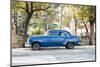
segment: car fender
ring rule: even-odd
[[[65,45],[70,42],[75,43],[77,42],[77,39],[75,38],[69,38],[65,39],[66,40],[62,43]]]

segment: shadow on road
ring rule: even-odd
[[[64,47],[42,47],[38,50],[33,50],[35,51],[39,51],[52,50],[83,50],[91,48],[92,50],[91,46],[80,46],[82,47],[78,46],[76,46],[72,49],[67,49]],[[94,47],[95,47],[95,46],[94,45]],[[93,47],[93,49],[94,49],[94,48]],[[31,50],[32,50],[32,49],[31,48]]]
[[[41,47],[40,50],[65,50],[67,48],[63,47]]]

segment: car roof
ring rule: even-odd
[[[65,32],[65,30],[48,30],[48,32]]]

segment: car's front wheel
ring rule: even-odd
[[[40,43],[33,43],[32,45],[32,49],[35,50],[39,50],[40,48]]]
[[[73,43],[69,42],[71,43],[67,43],[65,47],[68,49],[73,49],[74,47],[74,43]]]

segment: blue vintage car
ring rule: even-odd
[[[49,30],[43,35],[34,35],[29,37],[28,40],[29,43],[33,49],[33,50],[37,50],[41,48],[39,47],[44,47],[57,46],[64,46],[68,49],[71,49],[75,47],[73,46],[80,44],[80,38],[78,36],[74,36],[71,34],[70,33],[70,32],[63,30]]]

